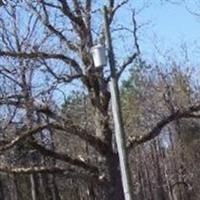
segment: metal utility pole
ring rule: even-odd
[[[107,43],[108,53],[108,60],[110,67],[111,73],[110,88],[111,92],[112,108],[115,130],[115,135],[120,164],[121,176],[124,194],[125,200],[133,200],[131,188],[131,180],[130,171],[128,163],[126,148],[125,141],[125,136],[122,118],[122,115],[120,103],[120,98],[119,94],[118,81],[116,76],[115,63],[114,55],[113,51],[112,42],[109,24],[108,19],[108,12],[106,6],[104,6],[104,10],[105,30],[105,34]]]

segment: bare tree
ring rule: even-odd
[[[101,24],[101,3],[90,0],[79,1],[75,0],[70,1],[62,0],[53,1],[49,0],[32,1],[26,0],[24,1],[11,1],[5,6],[1,8],[0,21],[0,40],[1,44],[0,57],[0,78],[1,82],[0,91],[0,104],[3,115],[1,117],[3,137],[0,149],[1,154],[8,152],[22,144],[27,145],[25,149],[28,155],[24,155],[22,160],[16,160],[12,163],[4,161],[0,166],[0,172],[16,174],[30,174],[32,186],[32,200],[36,199],[37,192],[35,188],[34,175],[38,173],[48,173],[61,174],[69,179],[78,179],[89,184],[89,196],[94,199],[98,199],[98,188],[91,185],[101,187],[104,199],[124,199],[120,175],[118,155],[113,148],[113,133],[109,108],[110,98],[110,92],[108,86],[110,75],[106,68],[95,68],[90,53],[91,47],[98,42],[104,43],[104,31]],[[200,103],[196,103],[182,108],[175,107],[172,113],[168,111],[160,121],[155,123],[153,128],[147,133],[130,138],[128,148],[130,153],[135,146],[149,141],[160,135],[163,128],[172,122],[185,118],[199,118]],[[89,105],[91,112],[90,125],[86,126],[83,118],[79,121],[68,112],[64,112],[59,103],[62,96],[68,95],[69,85],[74,83],[84,87],[84,91],[89,98]],[[114,31],[128,31],[133,37],[133,46],[129,55],[121,62],[116,63],[118,70],[117,75],[119,79],[127,66],[136,61],[140,53],[137,35],[137,25],[134,11],[132,17],[133,26],[132,30],[121,25],[114,30],[115,18],[122,7],[126,5],[128,1],[120,1],[108,0],[107,5],[109,12],[109,23],[113,31],[114,36],[119,36],[119,32]],[[62,134],[74,138],[76,146],[87,144],[85,149],[81,148],[88,157],[95,155],[95,159],[85,159],[77,154],[64,150],[64,152],[52,145],[57,134]],[[160,169],[158,165],[157,171],[158,180],[162,182]],[[45,158],[51,158],[53,162],[43,162]],[[146,167],[146,177],[150,176]],[[139,181],[143,182],[143,176]],[[116,51],[116,55],[121,54]]]
[[[108,199],[123,199],[120,175],[118,168],[118,155],[112,149],[112,138],[113,133],[109,122],[110,116],[109,110],[110,94],[108,87],[109,75],[104,69],[95,69],[90,53],[91,47],[98,41],[104,42],[104,33],[99,16],[101,5],[90,0],[80,1],[73,0],[70,3],[64,0],[56,1],[13,1],[8,3],[7,6],[2,8],[3,15],[0,20],[1,28],[0,34],[2,46],[0,53],[1,61],[1,79],[3,84],[1,88],[1,108],[9,116],[1,121],[6,125],[4,136],[10,131],[10,127],[15,121],[18,126],[16,132],[12,132],[11,137],[4,139],[5,144],[0,147],[2,153],[9,150],[24,141],[30,145],[41,154],[66,163],[64,170],[69,171],[74,167],[77,171],[77,177],[91,177],[99,185],[103,184],[107,191]],[[87,93],[90,98],[91,109],[93,113],[94,126],[90,129],[86,129],[78,124],[67,114],[64,115],[54,99],[58,94],[58,90],[63,90],[67,95],[67,88],[69,84],[75,81],[84,86]],[[42,144],[39,134],[43,135],[43,138],[48,138],[50,132],[54,134],[59,132],[63,132],[71,135],[79,140],[87,143],[96,153],[100,157],[99,162],[103,162],[103,169],[97,162],[96,165],[85,162],[78,157],[55,151],[55,149],[49,148],[47,143]],[[53,171],[58,172],[63,172],[63,168],[56,167],[56,162],[50,167],[43,166],[23,168],[23,166],[18,168],[19,163],[15,162],[13,168],[6,163],[2,166],[1,171],[13,173],[49,172]],[[117,2],[108,0],[107,5],[109,9],[109,23],[111,25],[117,13],[128,1]],[[138,54],[138,44],[136,43],[136,48],[133,47],[132,52],[127,58],[119,67],[118,78],[128,65],[132,63]],[[33,200],[37,198],[35,188],[34,178],[31,174],[32,196]],[[136,23],[133,32],[136,38]],[[32,162],[28,162],[30,166]],[[41,165],[39,160],[38,165]],[[95,29],[99,30],[97,33]]]

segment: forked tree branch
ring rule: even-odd
[[[119,9],[124,5],[128,3],[129,0],[124,0],[115,5],[115,1],[113,0],[109,0],[109,7],[110,13],[109,24],[111,24],[113,20],[115,14],[118,10]]]
[[[83,27],[83,21],[80,16],[76,16],[72,11],[69,6],[66,0],[57,0],[61,3],[62,7],[62,10],[63,12],[72,22],[81,27],[82,25]]]
[[[134,53],[126,59],[122,65],[117,73],[117,78],[119,79],[122,73],[123,73],[127,66],[131,64],[132,62],[133,64],[133,62],[136,58],[138,55],[138,53]]]
[[[70,50],[75,51],[75,52],[79,50],[77,49],[76,45],[73,42],[73,41],[68,40],[62,32],[63,31],[58,30],[52,23],[51,25],[48,14],[46,10],[46,6],[50,6],[50,5],[43,1],[39,2],[42,3],[43,9],[43,10],[45,14],[44,16],[40,15],[42,14],[38,12],[36,8],[32,5],[30,1],[27,1],[28,6],[29,6],[34,13],[43,25],[48,28],[50,32],[54,34],[62,41],[64,41],[67,46],[68,46]],[[62,8],[60,6],[56,7],[54,5],[54,8],[58,8],[56,9],[62,10]]]
[[[138,35],[137,37],[138,28],[135,16],[135,10],[133,10],[132,15],[133,30],[131,32],[133,35],[134,43],[136,50],[136,51],[132,53],[133,54],[129,56],[124,62],[120,68],[118,73],[117,74],[117,78],[119,79],[121,75],[127,67],[128,65],[132,64],[134,60],[138,57],[139,57],[139,62],[141,62],[140,57],[141,52],[140,51],[140,47],[138,41]]]

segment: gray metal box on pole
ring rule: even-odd
[[[107,63],[106,55],[105,46],[101,45],[102,44],[98,44],[96,45],[91,48],[91,52],[93,59],[95,67],[102,67],[106,65]]]

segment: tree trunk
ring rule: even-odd
[[[2,182],[2,180],[0,180],[0,199],[2,200],[6,199],[4,197],[4,190]]]
[[[48,199],[48,195],[49,195],[46,190],[47,184],[48,186],[47,180],[45,180],[45,176],[44,178],[43,174],[38,174],[37,177],[38,175],[39,189],[40,187],[39,191],[39,195],[41,199],[46,200],[51,200],[49,199]]]
[[[157,199],[159,200],[163,200],[167,199],[165,197],[165,192],[163,186],[163,182],[162,175],[163,177],[160,165],[160,161],[158,148],[159,148],[156,141],[154,141],[152,145],[153,149],[152,148],[153,152],[154,154],[155,152],[155,161],[154,159],[156,173],[157,189]]]
[[[61,200],[59,193],[59,191],[56,183],[55,176],[53,173],[51,176],[52,191],[52,199],[55,200]]]
[[[16,175],[10,175],[11,184],[9,188],[10,192],[10,199],[13,200],[18,200],[19,198],[18,192],[17,179]]]
[[[36,194],[36,190],[35,179],[33,174],[30,175],[31,191],[31,194],[32,200],[37,200]]]
[[[108,167],[108,171],[110,179],[108,191],[108,200],[124,200],[124,197],[122,184],[120,171],[119,162],[118,154],[114,153],[111,154],[111,155],[106,158],[107,165]]]
[[[148,194],[147,193],[148,199],[153,200],[154,200],[153,190],[151,181],[150,174],[146,161],[143,162],[144,168],[144,172],[145,178],[147,182]],[[141,159],[144,160],[144,158]]]

